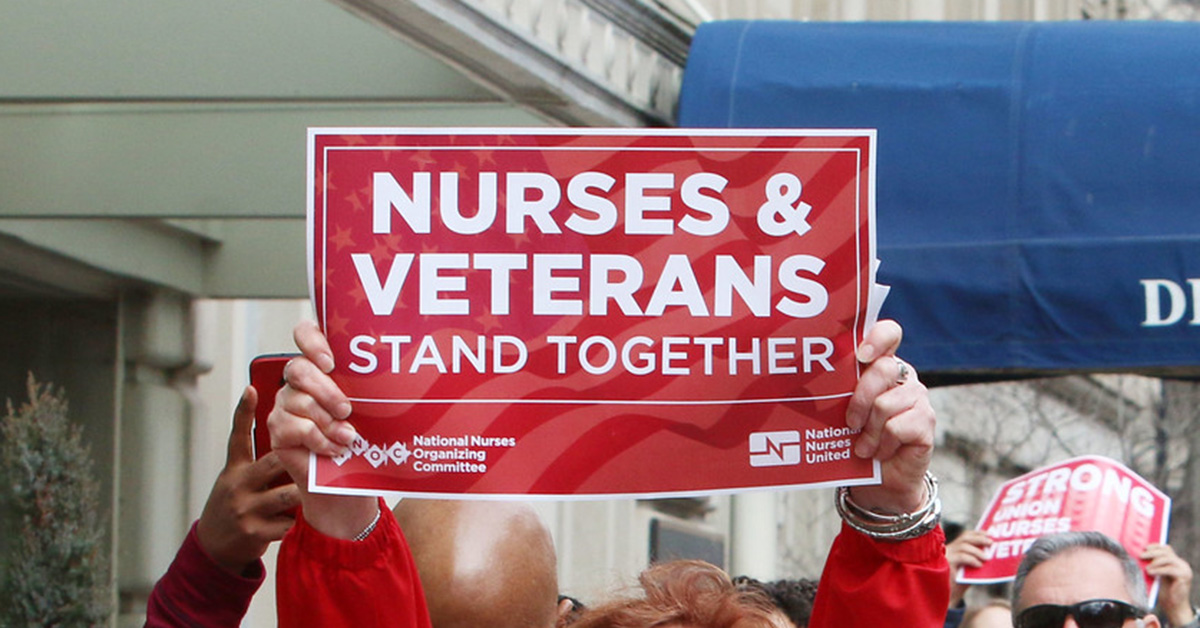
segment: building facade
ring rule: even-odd
[[[595,0],[358,0],[244,3],[222,0],[187,6],[132,0],[89,6],[57,0],[35,3],[0,0],[0,146],[0,296],[4,355],[0,395],[20,401],[27,371],[65,388],[101,473],[118,626],[140,625],[146,596],[197,515],[224,460],[232,409],[247,379],[246,366],[255,354],[291,351],[290,328],[309,314],[304,245],[304,139],[307,126],[671,126],[691,32],[704,19],[924,20],[1192,19],[1193,3],[1162,0],[679,0],[602,2]],[[1114,376],[939,389],[933,395],[941,420],[936,470],[943,479],[948,517],[968,523],[978,515],[992,487],[1015,472],[1082,450],[1140,461],[1178,482],[1180,455],[1154,430],[1165,392],[1158,379]],[[629,580],[652,558],[651,545],[673,534],[698,542],[732,572],[764,578],[817,575],[837,523],[827,491],[657,501],[624,500],[537,504],[556,537],[562,590],[588,601]],[[272,625],[272,587],[268,584],[256,599],[245,625]],[[1020,445],[1030,439],[1046,444],[1034,455]]]

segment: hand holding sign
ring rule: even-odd
[[[946,545],[946,556],[950,566],[952,577],[950,608],[955,607],[962,601],[969,586],[956,580],[956,576],[961,568],[981,568],[987,559],[987,549],[992,543],[991,539],[981,530],[965,530],[956,538]]]
[[[846,421],[849,427],[862,430],[854,446],[854,453],[861,458],[874,458],[881,463],[883,484],[876,486],[855,487],[851,492],[855,502],[869,509],[881,512],[901,513],[914,512],[926,501],[924,477],[932,458],[936,418],[928,397],[928,391],[913,371],[900,381],[900,361],[894,357],[902,338],[902,329],[895,321],[883,320],[869,330],[864,343],[858,348],[857,355],[865,370],[850,400]]]
[[[344,419],[350,415],[349,401],[320,365],[332,368],[323,334],[310,320],[295,326],[294,335],[297,345],[305,355],[292,359],[284,369],[285,385],[277,393],[275,405],[268,419],[272,450],[300,488],[305,518],[314,528],[329,536],[345,539],[352,538],[363,530],[379,511],[374,498],[319,494],[310,491],[309,460],[311,452],[333,457],[342,454],[358,439],[357,431]]]
[[[1167,544],[1156,543],[1148,546],[1139,558],[1148,563],[1145,568],[1147,574],[1160,579],[1158,604],[1170,626],[1187,626],[1197,618],[1190,600],[1190,596],[1193,573],[1191,566],[1184,560]]]
[[[277,451],[289,473],[298,480],[307,477],[308,451],[333,457],[340,454],[356,440],[357,434],[351,424],[343,420],[351,414],[350,402],[328,373],[333,368],[333,360],[324,335],[313,321],[304,320],[298,323],[293,330],[294,339],[302,355],[291,360],[284,370],[285,385],[278,393],[275,405],[268,422],[272,440],[272,450]]]

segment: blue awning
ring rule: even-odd
[[[754,21],[708,23],[696,32],[684,79],[678,121],[688,127],[878,128],[877,213],[880,282],[894,287],[883,312],[905,326],[904,354],[926,373],[981,374],[1122,370],[1195,376],[1200,373],[1200,24],[1154,22],[974,23],[808,23]]]

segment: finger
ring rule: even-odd
[[[857,349],[858,360],[863,363],[869,363],[884,355],[894,355],[898,349],[902,340],[902,329],[899,324],[891,320],[879,320],[866,334],[863,342]]]
[[[914,381],[902,386],[898,386],[875,398],[855,445],[855,454],[863,458],[888,459],[903,442],[896,437],[915,439],[914,445],[932,439],[933,414],[927,398],[923,393],[924,386]],[[889,450],[883,454],[877,450],[886,443]],[[908,420],[896,422],[905,416]],[[925,429],[931,433],[925,434]]]
[[[1149,562],[1149,564],[1154,565],[1168,564],[1176,558],[1173,555],[1167,554],[1161,551],[1149,550],[1149,549],[1141,554],[1141,559]]]
[[[304,416],[298,416],[277,405],[268,420],[271,440],[273,450],[304,449],[323,455],[336,456],[341,454],[349,443],[341,444],[329,438],[318,423]],[[283,455],[282,450],[279,455]]]
[[[901,448],[919,448],[924,455],[931,454],[933,447],[932,410],[927,411],[918,405],[890,418],[883,424],[883,428],[879,433],[875,451],[863,457],[871,457],[882,462],[893,459]],[[860,449],[856,443],[856,453],[865,454],[866,447]]]
[[[890,359],[877,359],[864,369],[848,405],[846,418],[847,426],[853,429],[863,428],[870,419],[871,414],[878,398],[896,388],[903,388],[919,381],[917,374],[909,365],[907,375],[901,380],[901,364],[898,358],[886,356]]]
[[[1170,546],[1163,544],[1152,544],[1147,545],[1141,556],[1142,559],[1147,560],[1152,560],[1161,557],[1178,557],[1174,551]]]
[[[322,371],[311,361],[304,357],[298,357],[291,360],[285,365],[284,374],[285,387],[306,394],[320,404],[324,413],[343,420],[350,415],[352,408],[348,398],[328,374]],[[280,402],[277,394],[277,404]]]
[[[1160,555],[1149,557],[1143,557],[1143,560],[1148,561],[1147,565],[1147,569],[1150,569],[1170,565],[1176,562],[1174,558],[1172,557]]]
[[[1162,578],[1165,582],[1178,581],[1190,581],[1190,578],[1187,578],[1185,572],[1173,566],[1164,566],[1151,569],[1147,567],[1146,573],[1152,576]]]
[[[1160,556],[1153,559],[1146,567],[1147,574],[1167,576],[1178,578],[1186,576],[1188,568],[1187,564],[1173,556]]]
[[[304,447],[294,447],[290,448],[279,448],[273,449],[277,454],[291,477],[297,489],[303,496],[307,491],[309,459],[312,453]]]
[[[301,503],[300,489],[293,483],[288,484],[272,488],[255,496],[255,511],[264,518],[274,518],[278,516],[292,517],[288,512]]]
[[[947,546],[947,553],[964,554],[983,556],[985,552],[984,548],[978,545],[971,543],[959,543],[956,538],[956,541]]]
[[[975,529],[973,530],[968,530],[962,533],[957,540],[961,540],[966,543],[973,546],[983,548],[990,547],[993,543],[992,539],[982,530]]]
[[[306,357],[319,367],[322,372],[331,373],[335,365],[332,352],[330,348],[326,337],[315,321],[307,320],[302,320],[295,327],[293,331],[293,337],[297,346]]]
[[[947,561],[958,567],[971,567],[975,568],[982,567],[985,561],[982,555],[977,556],[973,555],[962,555],[957,557],[952,561]]]
[[[848,405],[846,419],[848,427],[855,429],[861,429],[867,424],[874,406],[878,398],[888,392],[894,385],[896,373],[888,367],[894,360],[877,360],[863,370]]]
[[[260,532],[262,539],[268,541],[275,541],[280,540],[295,523],[294,517],[282,515],[263,522]]]
[[[343,446],[348,446],[356,440],[357,434],[352,425],[329,412],[326,406],[319,402],[312,396],[294,389],[288,384],[277,393],[275,408],[268,420],[269,429],[276,429],[269,426],[276,409],[282,411],[278,419],[282,421],[296,419],[313,423],[328,438]]]
[[[1145,569],[1152,575],[1165,575],[1177,578],[1191,578],[1191,567],[1171,549],[1165,546],[1149,547],[1141,556],[1142,560],[1149,561]]]
[[[286,475],[286,471],[276,453],[271,451],[248,466],[245,472],[244,481],[247,486],[258,488],[265,487],[282,475]]]
[[[968,546],[963,553],[964,557],[972,559],[975,561],[981,562],[985,559],[986,555],[982,549],[975,546]]]
[[[252,428],[254,421],[258,397],[256,389],[252,386],[247,386],[243,392],[234,413],[233,424],[227,447],[227,455],[226,466],[230,467],[231,463],[251,460],[253,456],[252,441]]]

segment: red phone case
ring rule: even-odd
[[[284,386],[283,372],[287,362],[300,354],[267,354],[257,356],[250,362],[250,383],[256,389],[258,396],[252,433],[253,452],[256,459],[266,455],[271,449],[269,432],[267,426],[267,419],[274,405],[277,392]]]

